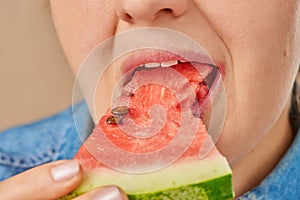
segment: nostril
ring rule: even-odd
[[[124,17],[125,18],[125,22],[126,20],[127,22],[132,24],[134,21],[134,19],[130,14],[126,13]]]
[[[124,22],[125,21],[129,23],[132,23],[133,19],[133,17],[128,13],[124,12],[119,14],[120,20],[121,18]]]
[[[154,15],[158,16],[160,14],[170,15],[174,15],[175,14],[173,9],[169,8],[164,8],[160,10]]]
[[[131,20],[132,18],[132,16],[127,13],[126,12],[125,17],[126,19]]]
[[[173,12],[172,9],[168,8],[165,8],[161,10],[168,13],[172,13]]]

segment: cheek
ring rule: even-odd
[[[227,34],[225,37],[233,60],[232,73],[233,78],[229,86],[236,99],[234,102],[243,111],[251,113],[247,119],[256,124],[257,131],[255,134],[257,135],[266,133],[270,127],[274,124],[278,116],[286,104],[289,93],[299,65],[299,53],[296,49],[299,43],[298,37],[300,32],[296,29],[297,23],[296,19],[297,5],[289,1],[280,0],[275,2],[263,0],[260,4],[248,3],[248,9],[245,3],[240,3],[239,7],[241,11],[237,13],[230,19],[233,24],[231,30],[224,28]],[[231,25],[223,25],[228,27]]]
[[[92,49],[103,40],[113,35],[114,33],[117,21],[113,8],[112,1],[104,0],[100,1],[88,0],[80,0],[76,1],[70,0],[51,0],[50,4],[51,6],[51,10],[54,22],[58,35],[66,56],[74,72],[77,71],[81,63],[90,51]]]
[[[247,1],[229,0],[226,1],[222,0],[213,1],[197,0],[196,3],[198,8],[201,10],[220,37],[224,41],[229,51],[234,66],[230,69],[234,72],[234,71],[242,68],[249,63],[256,62],[255,64],[261,64],[265,65],[269,64],[274,65],[278,64],[278,60],[284,57],[283,59],[291,59],[295,58],[294,50],[295,46],[299,46],[295,39],[295,35],[299,36],[299,32],[295,32],[295,26],[299,25],[297,13],[299,5],[297,5],[297,1],[292,1],[280,0],[276,1],[262,0]],[[280,64],[284,66],[296,63],[289,63],[289,60],[282,60]],[[257,63],[262,61],[264,63]]]
[[[278,66],[265,68],[261,67],[262,68],[254,68],[250,70],[245,70],[244,74],[239,74],[242,78],[236,78],[233,84],[238,84],[233,88],[229,88],[229,96],[232,97],[228,100],[227,109],[227,120],[223,132],[219,141],[221,152],[228,156],[229,160],[233,162],[237,160],[248,152],[270,131],[277,121],[284,107],[288,103],[288,99],[295,74],[295,69],[283,70],[286,67]]]
[[[297,16],[298,4],[294,1],[279,0],[275,1],[264,0],[256,1],[245,1],[231,0],[225,1],[219,0],[211,2],[201,0],[197,0],[197,5],[203,12],[227,47],[233,64],[227,67],[226,71],[227,75],[226,86],[227,87],[231,102],[245,110],[247,105],[262,104],[266,104],[266,97],[274,99],[273,107],[281,109],[283,106],[277,107],[286,99],[298,66],[300,57],[298,48],[299,40],[299,20],[299,16]]]
[[[257,1],[242,1],[234,0],[224,1],[220,0],[214,1],[209,1],[199,0],[197,5],[203,12],[227,47],[233,64],[226,67],[226,75],[225,82],[228,100],[227,103],[227,120],[219,142],[222,152],[229,157],[229,159],[234,160],[249,151],[261,138],[265,134],[269,131],[276,121],[280,113],[287,102],[289,93],[299,65],[300,52],[297,50],[299,42],[299,28],[294,28],[299,26],[299,16],[296,16],[298,7],[295,1],[288,1],[284,0],[272,1],[265,0]]]

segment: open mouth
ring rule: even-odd
[[[210,90],[213,90],[218,74],[218,68],[216,65],[209,63],[203,63],[199,61],[189,61],[182,59],[165,59],[160,56],[160,61],[153,62],[154,58],[149,63],[145,58],[143,62],[138,62],[138,65],[131,65],[130,69],[127,66],[127,72],[123,81],[122,88],[122,94],[125,96],[131,97],[135,95],[135,89],[141,86],[151,82],[159,76],[162,81],[157,84],[164,85],[168,88],[177,87],[177,93],[182,93],[184,96],[179,103],[184,104],[191,108],[193,115],[198,118],[202,118],[204,114],[208,109],[211,102]],[[182,76],[180,77],[170,75],[174,70]],[[194,94],[188,93],[185,88],[191,87],[194,93]],[[162,91],[153,91],[153,95],[148,97],[150,99],[157,93],[163,93],[163,88]],[[167,97],[164,101],[168,101]]]
[[[200,63],[195,61],[187,62],[189,61],[179,60],[171,60],[169,61],[162,62],[146,63],[144,64],[135,68],[132,73],[131,76],[132,77],[134,76],[136,71],[145,70],[151,70],[159,68],[173,67],[176,68],[176,65],[183,66],[187,64],[192,65],[198,69],[199,74],[203,80],[204,81],[199,82],[199,84],[203,83],[204,84],[210,89],[217,75],[218,67],[212,64]],[[196,67],[200,65],[202,65],[202,67],[200,68]]]
[[[144,140],[162,137],[165,142],[170,142],[177,134],[179,130],[192,133],[193,123],[204,124],[204,127],[210,124],[210,115],[212,98],[211,91],[215,89],[218,81],[219,75],[217,66],[197,61],[189,61],[181,59],[165,59],[162,61],[140,62],[136,65],[132,65],[128,68],[122,79],[120,87],[121,92],[117,98],[113,100],[110,113],[106,119],[106,124],[118,127],[125,133],[124,138],[131,138],[137,146],[142,147],[137,152],[147,152],[146,148],[141,146]],[[164,134],[168,136],[161,136]]]

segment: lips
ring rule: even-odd
[[[121,66],[121,73],[126,76],[125,81],[125,85],[129,81],[136,71],[143,70],[151,69],[161,67],[169,67],[188,62],[195,66],[199,64],[205,65],[207,67],[201,67],[201,69],[198,69],[199,73],[205,81],[205,84],[210,88],[211,88],[218,74],[222,75],[224,78],[224,66],[220,64],[217,66],[212,60],[209,56],[202,54],[191,52],[185,52],[187,51],[182,52],[175,50],[181,54],[176,54],[168,51],[162,50],[140,50],[133,53],[126,59],[124,61]],[[208,74],[207,71],[211,71]]]
[[[183,74],[186,79],[191,80],[196,80],[198,81],[190,84],[194,87],[196,94],[196,103],[198,103],[202,114],[208,108],[211,101],[212,96],[208,94],[215,88],[219,73],[218,74],[219,69],[212,61],[208,56],[201,55],[193,53],[185,53],[183,57],[176,54],[160,50],[158,51],[147,50],[133,53],[125,60],[121,66],[121,70],[125,76],[125,80],[123,81],[122,88],[126,88],[126,87],[133,77],[137,75],[135,74],[140,71],[147,71],[159,70],[161,76],[165,76],[163,71],[167,72],[169,70],[164,70],[164,68],[172,68]],[[126,93],[132,95],[133,91],[125,91]],[[195,112],[195,116],[200,117],[199,113]],[[165,80],[168,81],[178,82],[178,80]]]
[[[186,62],[187,61],[192,63],[193,62],[211,65],[216,66],[212,59],[208,56],[206,55],[193,52],[189,52],[177,50],[173,52],[177,52],[175,53],[170,52],[172,51],[160,50],[139,50],[129,55],[129,57],[125,59],[121,66],[121,70],[123,74],[127,73],[127,72],[140,66],[146,65],[148,64],[149,65],[159,63],[165,63],[172,62],[177,60],[178,61]],[[219,69],[220,71],[224,71],[225,70]]]

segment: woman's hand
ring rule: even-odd
[[[81,168],[78,161],[74,160],[70,161],[65,160],[63,161],[58,161],[50,163],[34,168],[10,178],[4,181],[0,182],[0,200],[40,200],[57,199],[67,194],[73,190],[79,185],[81,181],[83,176]],[[124,192],[117,187],[113,186],[108,186],[95,189],[87,193],[76,198],[76,200],[126,200],[128,199]]]

